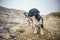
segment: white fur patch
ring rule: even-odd
[[[44,35],[43,29],[41,29],[40,32],[41,35]]]
[[[37,32],[37,28],[35,26],[34,28],[34,32],[36,35]]]

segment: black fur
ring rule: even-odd
[[[34,8],[30,10],[28,14],[29,18],[30,17],[34,16],[39,15],[40,11],[39,13],[39,10],[38,10]]]
[[[41,17],[40,18],[39,12],[40,14],[39,10],[38,10],[34,8],[30,10],[28,14],[28,17],[36,16],[34,17],[39,21]]]
[[[34,8],[30,10],[28,14],[28,17],[36,16],[34,17],[38,20],[36,21],[40,21],[41,18],[42,20],[41,28],[43,28],[43,18],[38,14],[40,13],[39,10],[38,10]]]
[[[35,17],[39,22],[41,18],[41,16],[40,15],[36,15]]]
[[[41,28],[45,28],[43,26],[43,18],[41,16],[42,21]]]

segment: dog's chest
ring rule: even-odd
[[[40,24],[38,20],[37,22],[37,18],[36,20],[35,16],[29,18],[32,20],[33,24],[37,24],[36,25]]]

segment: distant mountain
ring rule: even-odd
[[[60,12],[54,12],[47,15],[54,16],[60,17]]]

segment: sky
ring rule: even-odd
[[[25,10],[25,11],[29,12],[30,9],[35,8],[39,10],[41,15],[46,15],[52,12],[56,12],[60,11],[60,0],[0,0],[0,6],[6,7],[9,8],[21,10]]]
[[[60,0],[59,1],[59,12],[60,10]]]

